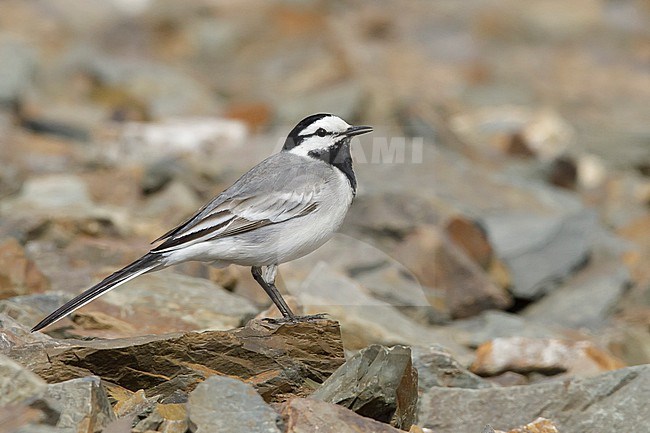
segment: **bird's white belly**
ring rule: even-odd
[[[321,246],[330,239],[343,222],[353,197],[352,191],[346,178],[342,175],[336,177],[335,184],[330,186],[318,200],[319,206],[315,211],[304,216],[270,225],[242,234],[196,244],[165,254],[169,264],[178,263],[188,260],[210,261],[218,265],[236,264],[246,266],[265,266],[287,262],[308,254]]]

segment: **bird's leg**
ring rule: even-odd
[[[250,269],[254,278],[260,285],[271,299],[286,320],[292,321],[296,321],[297,318],[285,302],[275,285],[275,280],[277,272],[277,265],[271,265],[262,270],[262,267],[254,266]]]

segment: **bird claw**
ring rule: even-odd
[[[326,319],[328,315],[327,313],[319,313],[319,314],[300,316],[289,317],[275,318],[263,318],[262,320],[269,323],[278,325],[285,324],[293,324],[303,322],[309,322],[313,321]]]

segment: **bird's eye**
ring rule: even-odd
[[[318,135],[319,137],[323,137],[327,135],[327,131],[325,129],[321,128],[319,128],[318,130],[317,128],[316,135]]]

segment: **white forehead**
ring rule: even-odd
[[[316,121],[299,133],[300,136],[309,135],[314,133],[320,128],[322,128],[329,132],[342,132],[348,129],[350,125],[342,119],[336,116],[328,116],[320,119]]]

